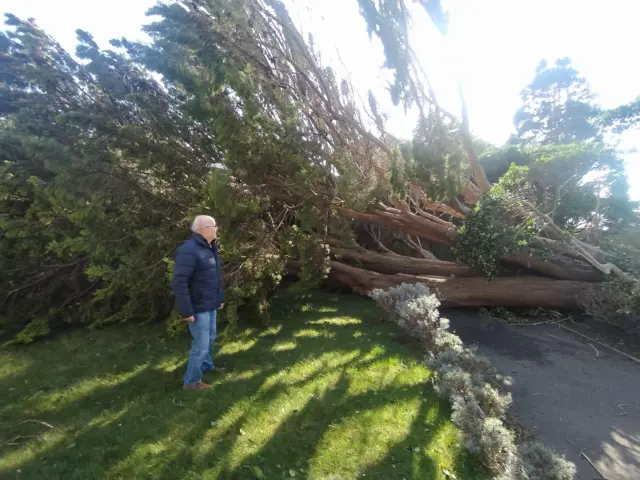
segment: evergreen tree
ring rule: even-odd
[[[558,59],[552,67],[544,61],[540,62],[534,79],[522,92],[523,104],[515,115],[516,133],[505,148],[486,152],[481,161],[491,180],[495,182],[506,173],[512,162],[517,166],[526,167],[529,184],[535,189],[534,197],[544,212],[552,216],[558,225],[574,232],[588,234],[618,231],[637,222],[634,203],[630,201],[623,159],[616,150],[604,141],[605,126],[601,110],[594,102],[595,97],[590,90],[586,81],[572,66],[568,58]],[[614,117],[609,114],[612,123]]]
[[[115,52],[99,50],[89,34],[78,30],[80,64],[32,22],[7,16],[8,30],[0,36],[3,81],[0,90],[1,131],[0,140],[2,211],[0,246],[2,270],[2,328],[11,333],[31,322],[23,336],[25,340],[62,322],[105,323],[131,318],[163,318],[172,308],[171,302],[167,297],[169,260],[179,239],[187,233],[187,217],[205,183],[210,166],[222,157],[208,132],[182,114],[171,93],[162,88],[148,73]]]
[[[593,141],[599,141],[603,138],[598,127],[600,108],[592,102],[595,98],[586,81],[572,66],[569,58],[557,59],[553,66],[549,66],[545,60],[541,61],[537,68],[534,80],[522,91],[521,96],[523,104],[514,117],[516,128],[516,137],[511,141],[523,145],[555,145]]]

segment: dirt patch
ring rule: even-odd
[[[511,411],[521,425],[538,438],[575,463],[578,469],[577,480],[599,479],[599,475],[579,453],[584,452],[608,480],[624,480],[640,478],[640,365],[598,345],[590,346],[589,341],[553,325],[508,327],[496,320],[462,310],[446,310],[441,313],[451,319],[451,328],[469,345],[477,345],[480,354],[488,357],[502,374],[511,377],[514,403]],[[579,327],[581,332],[607,343],[614,339],[601,332],[584,325]]]

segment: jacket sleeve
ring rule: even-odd
[[[189,287],[189,284],[195,269],[196,263],[195,255],[189,251],[181,251],[179,250],[176,255],[174,269],[174,273],[172,285],[178,311],[183,318],[187,318],[193,316],[194,314]]]

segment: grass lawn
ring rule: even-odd
[[[187,334],[179,338],[165,338],[163,326],[119,326],[100,331],[73,331],[31,346],[0,350],[0,477],[23,479],[95,479],[102,478],[143,479],[274,479],[289,478],[334,479],[368,478],[391,479],[446,479],[443,467],[461,479],[485,478],[482,470],[461,448],[458,429],[449,421],[450,408],[436,398],[429,381],[430,373],[422,364],[420,349],[395,326],[379,320],[385,316],[372,302],[352,296],[318,294],[276,299],[270,328],[248,327],[225,341],[217,353],[216,361],[228,368],[227,372],[207,374],[204,379],[215,386],[206,392],[184,391],[180,388],[190,341]]]

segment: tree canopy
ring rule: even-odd
[[[607,143],[607,130],[613,124],[615,112],[630,112],[628,105],[604,112],[597,104],[585,78],[572,66],[569,58],[561,58],[551,68],[544,60],[538,65],[534,79],[522,92],[522,104],[514,118],[516,133],[504,148],[490,150],[483,155],[481,162],[492,182],[496,182],[513,164],[526,170],[531,192],[537,203],[558,225],[575,232],[600,232],[612,229],[617,230],[637,223],[637,204],[629,200],[629,187],[623,159],[613,146]]]
[[[557,60],[551,67],[544,59],[539,63],[534,80],[521,92],[522,105],[514,117],[516,128],[515,142],[520,144],[549,145],[565,144],[579,142],[599,141],[602,137],[598,127],[598,121],[601,111],[594,101],[595,97],[586,81],[571,64],[571,60],[565,57]]]
[[[640,96],[630,103],[622,105],[604,112],[602,121],[605,126],[614,128],[615,132],[620,133],[632,128],[637,127],[640,120]]]

